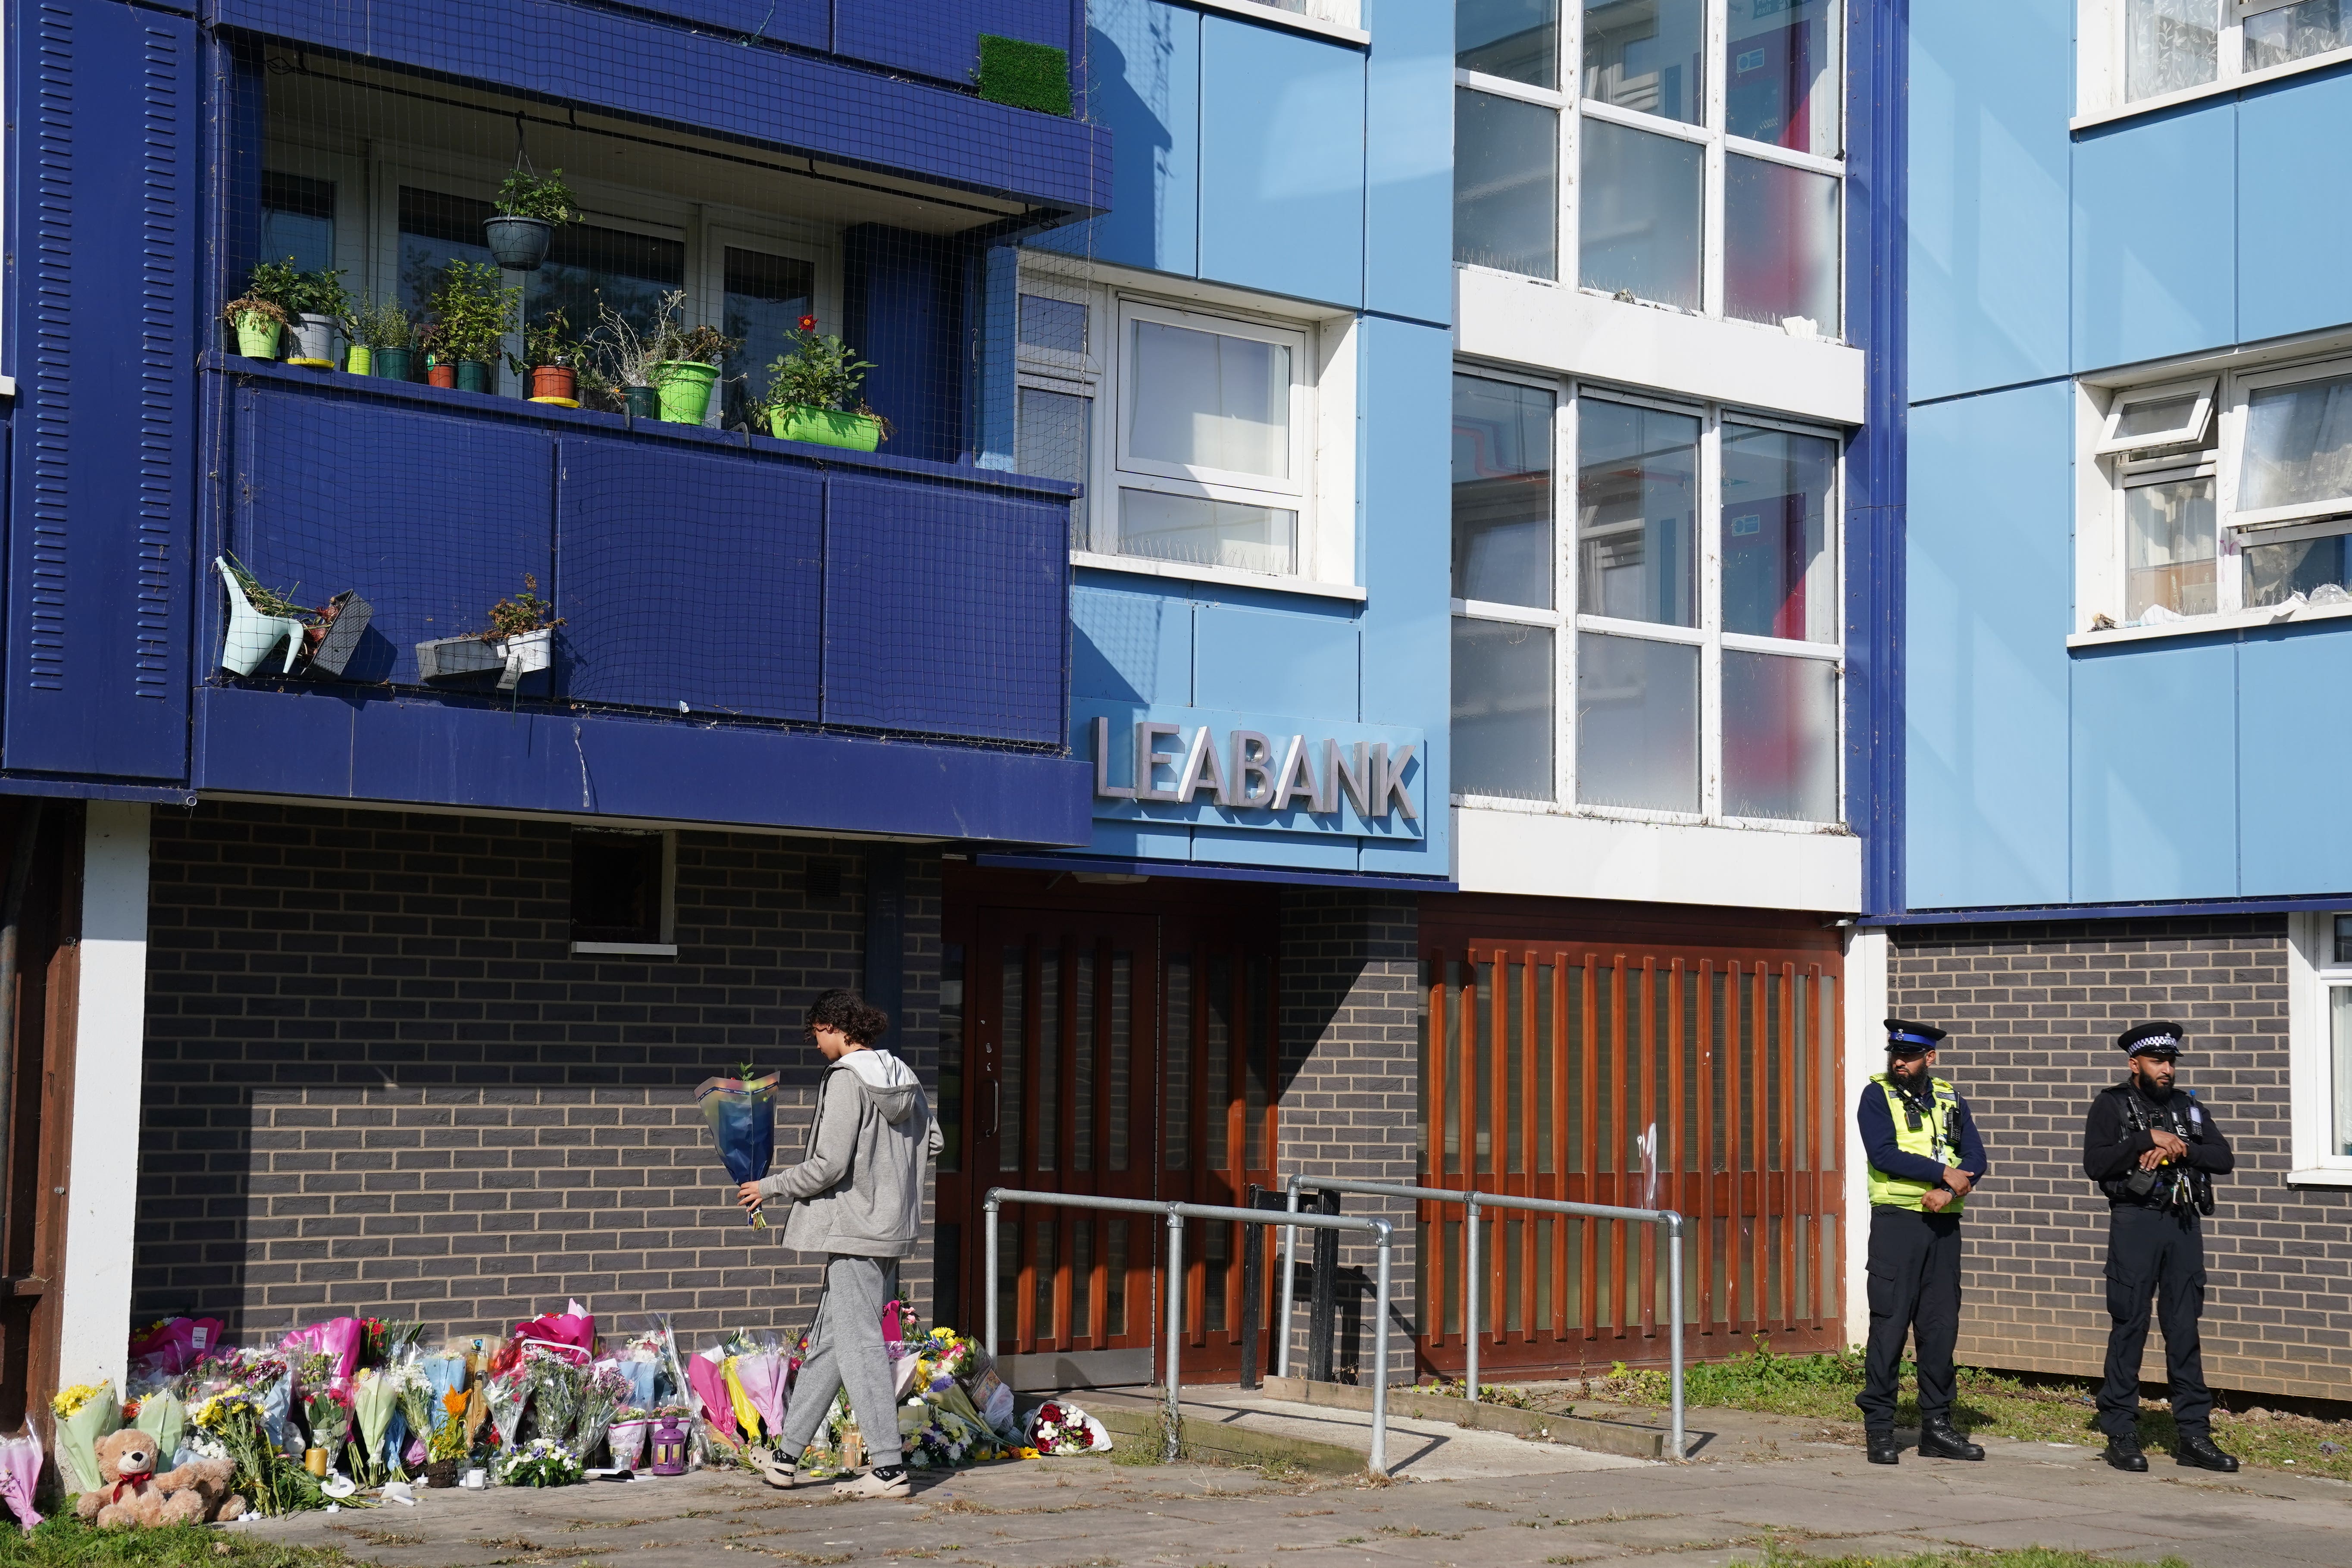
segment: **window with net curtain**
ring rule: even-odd
[[[2228,75],[2262,71],[2352,46],[2352,0],[2261,0],[2242,8],[2234,0],[2121,0],[2124,99],[2134,101],[2206,85]],[[2240,22],[2234,58],[2227,58],[2229,24]]]
[[[2254,389],[2247,395],[2236,506],[2242,513],[2303,507],[2320,519],[2341,504],[2343,527],[2352,531],[2352,373]],[[2348,559],[2344,531],[2265,544],[2258,534],[2246,537],[2242,558],[2244,603],[2251,606],[2277,605],[2300,593],[2307,598],[2326,588],[2352,586],[2352,559]]]
[[[1242,492],[1256,489],[1297,494],[1291,406],[1295,370],[1290,344],[1140,318],[1129,321],[1125,364],[1127,419],[1121,447],[1119,507],[1118,539],[1123,552],[1172,562],[1290,575],[1297,568],[1297,504],[1269,504]],[[1202,480],[1227,493],[1150,485],[1144,475]]]

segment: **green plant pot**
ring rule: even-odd
[[[348,351],[346,368],[348,374],[362,376],[371,375],[373,352],[368,345],[352,344]]]
[[[624,388],[625,405],[629,415],[635,418],[657,420],[661,416],[660,393],[653,386],[632,385]]]
[[[260,316],[246,315],[237,318],[235,324],[241,356],[274,361],[278,356],[281,325]]]
[[[405,382],[413,380],[413,363],[415,352],[414,348],[382,348],[373,351],[373,373],[379,377]]]
[[[661,362],[658,368],[665,377],[659,386],[660,415],[662,421],[698,426],[705,421],[718,373],[714,366],[696,362]]]
[[[456,366],[457,389],[479,393],[487,393],[492,391],[490,365],[483,361],[459,360]]]
[[[772,411],[770,417],[772,432],[777,438],[813,443],[870,452],[876,450],[881,438],[881,424],[878,418],[863,415],[824,410],[806,405],[793,405]]]

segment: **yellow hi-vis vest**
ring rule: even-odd
[[[1955,1167],[1958,1164],[1958,1099],[1950,1083],[1938,1078],[1931,1079],[1933,1111],[1914,1130],[1903,1098],[1885,1073],[1874,1075],[1871,1081],[1880,1088],[1892,1115],[1898,1149],[1936,1161],[1938,1165]],[[1867,1171],[1869,1201],[1872,1205],[1922,1210],[1922,1199],[1934,1184],[1892,1176],[1872,1166]],[[1955,1215],[1962,1211],[1964,1200],[1957,1195],[1939,1212]]]

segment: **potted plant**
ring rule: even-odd
[[[572,340],[564,312],[560,309],[548,311],[538,325],[524,327],[524,354],[507,358],[530,401],[579,407],[578,344]]]
[[[704,324],[683,331],[673,331],[663,333],[660,343],[661,358],[656,365],[662,421],[698,426],[704,423],[722,362],[740,346],[740,341],[727,337],[717,328]]]
[[[216,562],[229,592],[230,616],[221,666],[237,675],[250,675],[282,637],[288,645],[280,673],[290,673],[296,658],[307,656],[312,671],[340,677],[372,619],[373,606],[352,590],[346,590],[313,612],[293,602],[297,588],[279,592],[266,585],[235,554],[226,554]]]
[[[864,374],[875,366],[856,357],[837,335],[818,336],[814,315],[799,318],[793,352],[771,363],[769,389],[751,408],[756,421],[765,423],[776,437],[873,452],[889,434],[888,424],[859,397]]]
[[[415,337],[415,325],[396,297],[365,300],[355,304],[344,323],[344,331],[352,345],[347,367],[352,374],[373,375],[403,381],[411,379]]]
[[[625,411],[635,418],[661,418],[659,386],[667,376],[662,366],[664,343],[674,336],[682,336],[685,294],[682,289],[665,293],[657,303],[651,331],[640,332],[635,323],[607,304],[600,304],[598,322],[583,341],[584,358],[595,367],[595,379],[619,389]]]
[[[553,628],[564,623],[550,615],[553,605],[537,595],[535,574],[526,573],[523,591],[512,599],[500,598],[488,611],[488,630],[418,643],[415,651],[422,678],[430,680],[501,669],[499,689],[511,690],[522,676],[551,668]]]
[[[579,214],[574,195],[559,168],[543,176],[519,166],[506,176],[495,199],[496,215],[485,221],[488,246],[500,268],[532,272],[541,267],[550,246],[554,226],[577,221]]]
[[[237,331],[240,353],[247,357],[276,359],[282,332],[308,296],[302,276],[289,260],[260,263],[251,269],[244,293],[223,307],[223,316]]]
[[[341,270],[328,268],[309,272],[295,272],[289,309],[293,318],[295,350],[289,363],[318,368],[333,368],[333,337],[339,321],[350,312],[351,297],[341,283]]]
[[[433,351],[438,363],[455,364],[454,384],[460,390],[492,392],[492,362],[505,338],[513,331],[523,294],[520,286],[501,286],[499,270],[493,265],[450,260],[428,304],[434,321]]]

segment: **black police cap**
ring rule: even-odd
[[[1923,1054],[1936,1048],[1938,1042],[1947,1037],[1947,1031],[1927,1024],[1890,1017],[1883,1021],[1888,1035],[1886,1049],[1890,1055],[1907,1057]]]
[[[2119,1036],[2116,1043],[2129,1057],[2146,1054],[2170,1059],[2179,1054],[2186,1030],[2179,1023],[2158,1020],[2138,1025]]]

